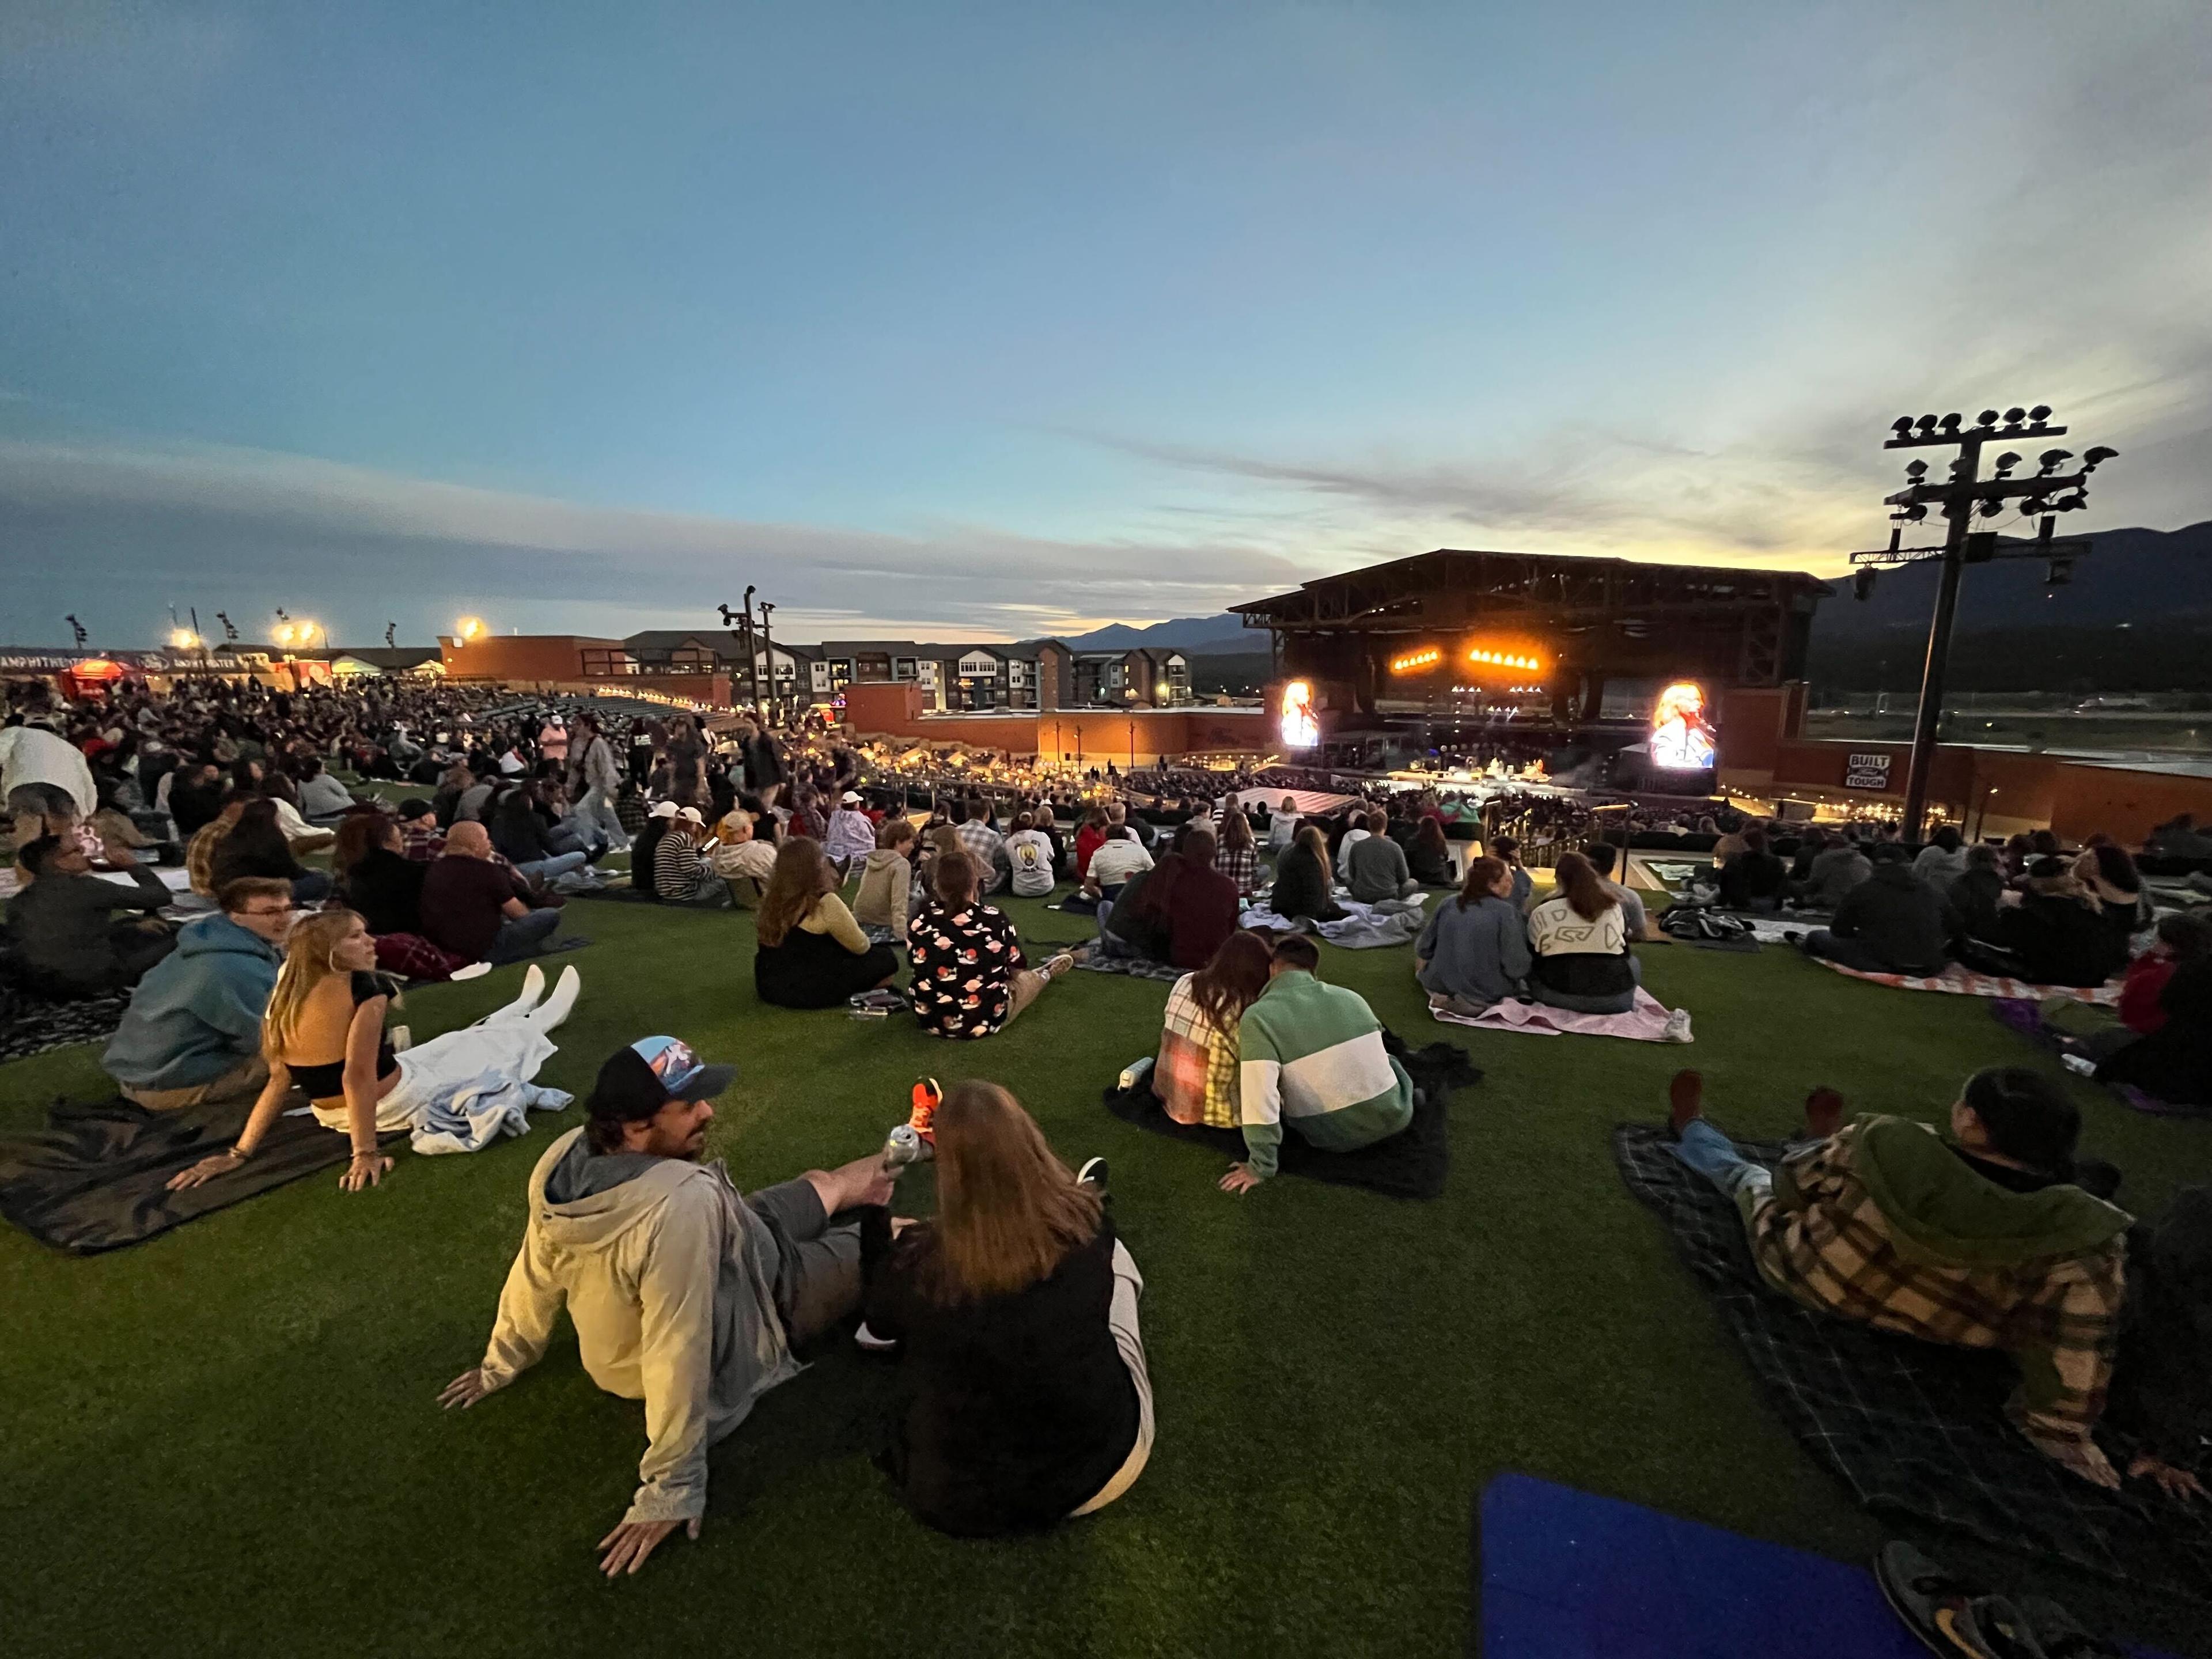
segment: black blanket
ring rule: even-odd
[[[179,1224],[315,1172],[343,1165],[350,1155],[349,1137],[325,1129],[307,1115],[279,1116],[253,1157],[235,1172],[183,1192],[165,1190],[171,1176],[234,1142],[251,1109],[251,1102],[233,1102],[156,1114],[120,1098],[97,1104],[54,1103],[46,1130],[0,1140],[0,1216],[54,1247],[77,1255],[96,1254],[151,1238]]]
[[[1479,1082],[1483,1073],[1470,1064],[1465,1049],[1439,1042],[1415,1052],[1387,1031],[1385,1043],[1406,1068],[1417,1090],[1412,1122],[1400,1133],[1353,1152],[1329,1152],[1316,1149],[1293,1132],[1283,1135],[1278,1156],[1279,1171],[1337,1184],[1358,1186],[1395,1197],[1428,1200],[1442,1195],[1449,1167],[1449,1099],[1451,1091]],[[1136,1127],[1211,1147],[1229,1161],[1243,1161],[1247,1152],[1241,1131],[1179,1123],[1167,1115],[1148,1079],[1132,1090],[1110,1089],[1103,1095],[1107,1109]]]
[[[2001,1412],[2017,1376],[2004,1355],[1929,1345],[1813,1311],[1767,1288],[1756,1273],[1735,1206],[1675,1158],[1663,1127],[1625,1124],[1613,1132],[1614,1155],[1628,1188],[1660,1216],[1681,1257],[1713,1299],[1778,1415],[1810,1452],[1837,1471],[1869,1509],[1902,1511],[2030,1555],[2048,1556],[2105,1577],[2203,1601],[2212,1598],[2212,1514],[2162,1497],[2140,1480],[2113,1494],[2060,1468],[2013,1430]],[[1771,1164],[1783,1148],[1747,1144],[1745,1155]]]
[[[0,989],[0,1061],[17,1060],[71,1044],[105,1041],[117,1030],[130,1000],[127,990],[85,998],[56,1001],[15,987]]]

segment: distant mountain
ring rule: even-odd
[[[1246,629],[1240,617],[1230,612],[1212,617],[1174,619],[1140,628],[1115,623],[1078,636],[1065,636],[1065,642],[1079,649],[1097,650],[1174,647],[1192,654],[1266,652],[1270,640],[1266,631]]]
[[[2045,586],[2045,565],[2041,560],[2008,558],[1968,568],[1964,574],[1956,629],[1959,635],[2033,627],[2112,628],[2123,623],[2138,627],[2167,623],[2184,617],[2212,617],[2212,520],[2168,532],[2131,527],[2095,533],[2094,550],[2075,565],[2070,584],[2055,588]],[[1814,626],[1814,644],[1901,632],[1925,636],[1941,566],[1932,562],[1880,574],[1873,595],[1863,603],[1852,599],[1850,577],[1836,579],[1834,595],[1821,603]],[[1940,529],[1925,533],[1929,542],[1940,537]]]

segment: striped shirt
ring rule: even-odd
[[[1386,1049],[1379,1021],[1358,994],[1317,981],[1309,971],[1278,971],[1261,996],[1243,1012],[1238,1032],[1240,1115],[1251,1172],[1264,1178],[1274,1175],[1285,1119],[1309,1144],[1328,1151],[1351,1151],[1406,1129],[1413,1116],[1413,1085],[1405,1070]]]

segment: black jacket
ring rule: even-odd
[[[1318,860],[1309,848],[1294,844],[1279,858],[1268,907],[1286,920],[1304,916],[1321,921],[1338,920],[1346,915],[1334,901]]]
[[[1723,866],[1720,872],[1719,885],[1722,905],[1731,909],[1750,908],[1758,901],[1778,901],[1787,888],[1790,869],[1778,855],[1769,851],[1747,849]]]
[[[375,848],[343,875],[343,895],[349,907],[361,914],[371,934],[421,933],[421,890],[428,866],[406,858],[386,848]]]
[[[958,1536],[1048,1528],[1101,1492],[1133,1450],[1140,1425],[1136,1387],[1108,1323],[1114,1288],[1115,1230],[1109,1215],[1092,1240],[1071,1252],[1048,1277],[1018,1292],[949,1307],[932,1299],[926,1289],[933,1237],[927,1223],[903,1235],[869,1296],[866,1317],[872,1334],[902,1343],[899,1377],[905,1401],[890,1445],[878,1460],[914,1513],[927,1524]]]
[[[2033,983],[2077,987],[2097,987],[2125,965],[2126,946],[2099,908],[2064,896],[2028,892],[2017,908],[2001,911],[1996,940],[2021,964],[2023,977]]]
[[[1829,930],[1838,938],[1855,939],[1882,960],[1887,971],[1913,975],[1941,973],[1946,963],[1946,945],[1955,931],[1955,918],[1944,897],[1914,876],[1909,866],[1893,862],[1877,865],[1872,876],[1847,892],[1838,905]]]
[[[2161,1028],[2131,1042],[2106,1060],[2095,1074],[2099,1081],[2131,1085],[2161,1102],[2179,1105],[2212,1105],[2212,963],[2197,962],[2178,968],[2162,989],[2159,1001],[2167,1018]]]

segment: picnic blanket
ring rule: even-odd
[[[252,1107],[247,1100],[155,1114],[118,1098],[96,1104],[53,1103],[47,1129],[0,1140],[0,1216],[50,1245],[75,1255],[94,1255],[151,1238],[179,1224],[319,1170],[341,1167],[350,1157],[349,1138],[322,1128],[302,1106],[278,1117],[252,1159],[233,1172],[184,1192],[168,1192],[170,1177],[236,1140]]]
[[[1833,962],[1813,958],[1832,970],[1848,976],[1908,991],[1926,991],[1987,997],[2039,1000],[2056,994],[2097,1005],[2117,1006],[2123,987],[2116,981],[2094,988],[2039,985],[2011,978],[1978,973],[1954,962],[1938,975],[1917,976],[1868,972],[1851,969]]]
[[[2112,1493],[2063,1470],[2012,1430],[2001,1411],[2017,1379],[2005,1355],[1925,1344],[1810,1310],[1766,1287],[1753,1264],[1738,1210],[1710,1183],[1680,1162],[1662,1125],[1632,1124],[1614,1129],[1613,1152],[1626,1187],[1663,1222],[1679,1255],[1712,1299],[1780,1419],[1811,1454],[1837,1471],[1867,1508],[1911,1514],[2009,1549],[2057,1559],[2101,1576],[2203,1601],[2212,1598],[2212,1511],[2165,1498],[2139,1480]],[[1781,1145],[1743,1145],[1744,1154],[1770,1165],[1783,1155]]]
[[[131,998],[127,991],[112,992],[90,998],[54,1000],[15,987],[0,990],[0,1062],[16,1060],[73,1044],[106,1041],[118,1028]]]
[[[1999,999],[1990,1002],[1990,1012],[1996,1020],[2047,1049],[2058,1050],[2063,1033],[2055,1030],[2044,1020],[2039,1003],[2025,1000]],[[2154,1097],[2132,1084],[2106,1084],[2107,1091],[2132,1109],[2151,1115],[2212,1120],[2212,1106],[2172,1103]]]
[[[1325,1152],[1315,1148],[1293,1132],[1284,1135],[1278,1152],[1280,1173],[1366,1188],[1392,1196],[1423,1200],[1441,1196],[1448,1173],[1449,1147],[1448,1101],[1451,1091],[1479,1082],[1482,1074],[1458,1046],[1437,1042],[1415,1052],[1386,1030],[1385,1044],[1405,1067],[1417,1091],[1413,1120],[1401,1133],[1353,1152]],[[1241,1131],[1179,1123],[1167,1116],[1147,1077],[1134,1090],[1109,1089],[1102,1096],[1108,1110],[1135,1127],[1210,1147],[1225,1160],[1242,1161],[1247,1153]]]
[[[1182,977],[1188,970],[1148,959],[1104,956],[1095,951],[1074,963],[1077,968],[1090,972],[1131,976],[1171,984]]]
[[[1427,918],[1420,908],[1399,912],[1339,897],[1338,905],[1348,914],[1340,921],[1317,922],[1309,918],[1286,919],[1257,903],[1241,915],[1238,925],[1248,930],[1306,933],[1344,949],[1382,948],[1412,942],[1419,933]],[[1425,903],[1426,894],[1407,902]]]
[[[1573,1012],[1532,1001],[1509,999],[1492,1006],[1477,1018],[1431,1007],[1432,1017],[1440,1022],[1490,1030],[1512,1030],[1545,1036],[1589,1035],[1649,1042],[1689,1041],[1687,1012],[1683,1010],[1682,1036],[1670,1038],[1667,1030],[1672,1012],[1638,986],[1634,1006],[1628,1012],[1602,1015]]]

